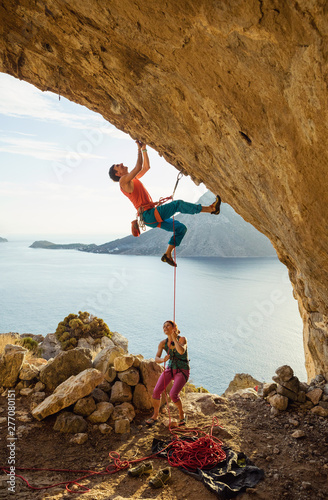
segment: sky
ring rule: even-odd
[[[0,75],[0,236],[12,240],[24,238],[50,239],[54,243],[79,241],[74,237],[85,235],[83,243],[101,243],[130,234],[130,223],[135,217],[135,209],[129,200],[121,194],[118,184],[109,179],[108,170],[112,164],[122,162],[131,169],[135,166],[137,157],[137,146],[132,138],[117,129],[98,114],[53,93],[42,92],[33,86],[1,72]],[[142,180],[154,200],[171,195],[179,172],[154,150],[148,147],[151,169]],[[204,185],[196,186],[189,177],[184,176],[180,181],[175,197],[195,203],[206,190]]]

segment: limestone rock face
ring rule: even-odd
[[[211,192],[218,192],[245,219],[270,238],[281,260],[287,267],[304,324],[304,341],[307,371],[310,379],[318,372],[328,376],[328,282],[327,263],[328,233],[326,225],[328,214],[326,169],[327,161],[327,20],[325,2],[286,2],[282,0],[214,2],[166,1],[164,9],[162,3],[149,0],[76,1],[16,2],[4,0],[1,4],[0,70],[32,83],[42,90],[50,90],[100,113],[118,128],[145,141],[181,171],[188,174],[198,183],[203,182]]]

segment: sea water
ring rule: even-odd
[[[270,381],[277,367],[287,363],[301,380],[306,380],[302,339],[302,324],[285,267],[275,258],[178,258],[176,277],[176,299],[174,303],[174,269],[160,261],[160,257],[94,254],[71,250],[53,250],[28,248],[34,240],[0,243],[0,333],[12,332],[40,334],[54,333],[58,324],[69,314],[86,311],[103,319],[112,331],[117,331],[129,339],[129,353],[141,354],[146,358],[154,358],[159,342],[164,338],[162,326],[166,320],[175,318],[182,335],[187,337],[191,371],[191,381],[197,386],[202,386],[217,394],[222,394],[236,373],[248,373],[260,381]]]

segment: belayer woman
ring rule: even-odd
[[[161,395],[172,380],[174,381],[170,394],[171,399],[178,409],[179,413],[179,426],[185,425],[186,421],[179,393],[189,379],[190,369],[187,348],[187,339],[179,335],[179,331],[175,322],[169,320],[164,323],[163,328],[164,334],[168,337],[159,343],[158,350],[154,360],[158,363],[167,363],[164,370],[160,376],[154,389],[152,397],[152,402],[154,410],[151,418],[145,421],[149,425],[153,425],[158,420],[161,400]],[[163,350],[168,354],[161,358]]]

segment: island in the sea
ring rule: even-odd
[[[44,240],[39,240],[41,241],[36,241],[29,247],[32,248],[55,249],[70,249],[84,251],[89,251],[91,252],[98,246],[95,244],[71,243],[67,244],[57,244]]]
[[[176,218],[187,226],[188,230],[179,248],[179,257],[272,257],[277,255],[269,239],[244,220],[228,204],[222,203],[220,216],[215,216],[206,213],[195,216],[179,214]],[[161,229],[153,228],[143,233],[137,238],[131,235],[101,245],[76,243],[68,244],[57,244],[46,241],[39,241],[32,243],[31,248],[60,249],[73,249],[86,252],[110,254],[141,255],[158,255],[162,254],[167,245],[169,234]],[[207,192],[197,202],[204,205],[210,204],[214,197],[212,193]]]
[[[6,238],[0,237],[0,243],[8,242],[8,240]]]

